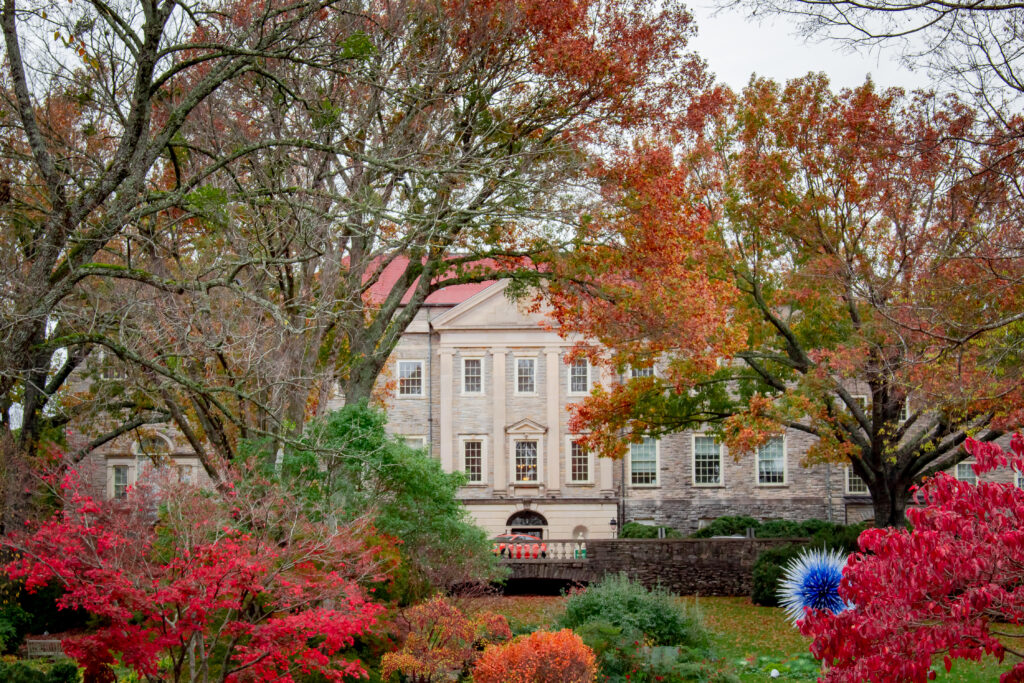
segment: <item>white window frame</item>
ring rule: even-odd
[[[115,498],[114,494],[115,490],[115,467],[123,466],[127,468],[127,487],[130,488],[135,486],[137,480],[138,466],[138,461],[134,458],[108,458],[105,463],[106,469],[106,496],[107,500],[111,500]]]
[[[461,395],[476,396],[482,396],[486,394],[485,371],[485,359],[481,356],[463,356],[461,359],[461,372],[460,391]],[[477,391],[468,391],[466,388],[466,361],[479,361],[480,365],[480,389]]]
[[[458,437],[458,450],[459,466],[460,470],[467,478],[465,486],[486,486],[489,480],[488,471],[488,436],[480,434],[465,434]],[[469,480],[465,459],[465,445],[469,442],[480,442],[481,446],[480,462],[481,478],[479,481],[475,481]]]
[[[182,458],[174,460],[170,467],[174,469],[177,481],[182,483],[199,484],[199,470],[200,466],[198,458]],[[186,473],[189,478],[187,482],[182,482],[182,473]]]
[[[867,496],[871,494],[867,487],[867,483],[854,472],[852,467],[848,465],[844,467],[845,472],[844,481],[844,489],[846,495],[863,496]],[[863,483],[864,490],[856,490],[851,486],[854,476]]]
[[[911,413],[909,403],[909,397],[905,397],[902,405],[901,410],[899,417],[901,423],[906,422],[909,418]]]
[[[651,439],[654,443],[655,451],[654,482],[648,483],[633,483],[633,447],[640,444],[630,443],[628,471],[629,483],[630,488],[657,488],[661,486],[660,463],[660,440],[653,437],[644,437],[644,441]]]
[[[1013,482],[1017,488],[1024,488],[1024,474],[1015,469],[1013,470],[1014,476]]]
[[[717,439],[705,433],[697,433],[691,434],[691,465],[692,483],[695,487],[706,488],[719,488],[724,487],[723,444]],[[697,477],[696,444],[698,438],[712,439],[718,448],[718,481],[713,483],[698,482]]]
[[[629,379],[635,379],[643,377],[656,377],[657,375],[656,371],[653,365],[650,366],[639,368],[630,367],[629,374]],[[637,374],[641,372],[645,374]]]
[[[404,442],[409,447],[417,449],[422,449],[427,447],[427,436],[420,434],[395,434],[396,437]]]
[[[572,477],[573,472],[572,453],[573,444],[579,441],[582,435],[568,435],[565,437],[566,469],[566,474],[565,481],[567,485],[578,486],[592,485],[595,481],[594,470],[595,470],[594,453],[588,449],[584,449],[587,455],[587,478],[584,480],[574,480]]]
[[[585,396],[589,394],[592,386],[592,374],[591,370],[592,366],[588,358],[579,358],[574,360],[566,366],[567,370],[567,393],[571,396]],[[585,388],[583,391],[573,389],[573,365],[579,362],[583,362],[586,371]]]
[[[969,474],[967,479],[961,476],[960,467],[962,466],[969,468],[973,466],[977,462],[973,459],[969,459],[957,463],[953,468],[953,475],[957,480],[967,482],[976,485],[979,483],[980,479],[973,469],[968,470]]]
[[[426,365],[424,360],[418,359],[400,359],[396,361],[396,373],[395,375],[397,383],[396,392],[397,397],[401,399],[422,399],[426,394],[426,381],[427,381],[425,369]],[[420,384],[418,393],[402,393],[402,368],[403,364],[417,364],[420,369]]]
[[[110,352],[108,357],[108,351],[102,348],[98,350],[97,360],[98,368],[98,377],[103,380],[115,380],[124,379],[126,375],[124,367],[120,366],[115,367],[111,365],[109,358],[113,358],[116,362],[120,360],[115,353]]]
[[[543,440],[538,436],[530,435],[516,435],[511,439],[510,460],[510,464],[512,472],[511,482],[515,486],[537,486],[544,480],[542,469],[544,458]],[[536,455],[537,461],[536,466],[535,479],[531,480],[522,480],[518,478],[516,470],[517,466],[516,455],[516,448],[518,443],[532,442],[536,444]]]
[[[536,355],[527,356],[521,355],[513,356],[513,366],[514,372],[513,376],[514,388],[514,394],[524,396],[534,396],[538,395],[538,364]],[[528,361],[532,366],[532,377],[533,389],[529,391],[520,391],[519,374],[519,365],[520,361]]]
[[[866,417],[871,418],[871,397],[863,394],[852,394],[851,399],[856,403],[860,404],[860,408],[865,412]]]
[[[789,482],[788,473],[788,457],[787,440],[784,436],[774,437],[763,445],[758,447],[755,454],[755,482],[756,486],[769,488],[774,487],[781,487],[788,486]],[[761,449],[776,439],[782,440],[782,482],[762,482],[760,465],[761,459]]]

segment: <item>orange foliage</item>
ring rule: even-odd
[[[557,632],[539,631],[517,639],[507,644],[488,647],[479,658],[473,670],[474,680],[478,683],[590,683],[596,679],[596,662],[594,652],[571,630],[565,629]]]
[[[385,654],[382,660],[381,679],[387,681],[397,672],[413,683],[427,683],[450,680],[453,675],[467,668],[479,652],[479,648],[486,644],[503,642],[512,636],[505,617],[491,613],[482,613],[470,619],[441,595],[412,607],[403,614],[407,631],[401,650]]]

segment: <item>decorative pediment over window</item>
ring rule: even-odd
[[[520,434],[531,434],[529,435],[544,434],[547,432],[547,427],[540,424],[528,418],[526,418],[506,427],[506,433],[511,435]]]

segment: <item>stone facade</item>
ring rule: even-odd
[[[659,586],[681,595],[720,596],[750,595],[752,588],[752,569],[758,555],[764,551],[807,539],[640,539],[592,540],[587,542],[586,560],[517,560],[506,563],[511,570],[510,580],[547,580],[564,582],[594,583],[606,575],[623,573],[650,588]]]
[[[612,538],[618,525],[630,521],[668,525],[689,533],[718,516],[743,514],[762,519],[830,519],[846,523],[849,510],[870,511],[870,500],[863,494],[848,495],[844,468],[833,466],[802,467],[801,462],[812,437],[790,429],[776,448],[769,478],[759,471],[759,457],[747,453],[735,458],[719,445],[716,482],[699,481],[695,468],[695,443],[702,435],[689,432],[664,437],[637,458],[648,458],[646,468],[629,457],[619,461],[590,457],[587,477],[573,472],[568,407],[586,396],[581,387],[585,372],[577,366],[575,387],[567,357],[576,340],[562,338],[542,325],[542,315],[526,312],[505,296],[501,281],[459,302],[424,307],[394,352],[387,378],[401,381],[401,371],[422,365],[422,382],[413,393],[399,386],[388,405],[390,431],[415,443],[424,443],[447,471],[478,468],[479,478],[461,489],[460,496],[477,522],[493,534],[514,530],[541,532],[546,538]],[[537,449],[536,477],[527,481],[517,472],[516,449]],[[617,379],[588,366],[585,375],[587,387]],[[479,370],[479,390],[467,391],[466,362],[470,361],[471,390]]]
[[[847,524],[873,517],[869,495],[850,484],[845,467],[833,465],[802,466],[812,436],[789,429],[763,460],[758,454],[733,455],[704,435],[688,432],[667,436],[616,462],[575,451],[568,423],[570,405],[584,398],[593,385],[620,380],[585,364],[572,368],[566,360],[577,339],[564,339],[543,324],[543,315],[524,310],[505,296],[505,281],[463,290],[464,295],[429,298],[401,339],[381,379],[398,385],[388,403],[389,431],[427,449],[447,471],[464,470],[474,475],[458,494],[476,521],[492,534],[516,530],[556,539],[605,539],[614,537],[617,526],[630,521],[671,526],[686,534],[723,515],[747,515],[761,519],[827,519]],[[208,483],[208,477],[182,437],[159,424],[124,436],[91,453],[81,464],[95,496],[115,496],[157,467],[173,467],[175,475]],[[999,472],[985,477],[997,481],[1014,481],[1014,472]],[[144,440],[158,452],[149,454],[140,445]],[[709,477],[709,447],[716,476]],[[970,476],[967,464],[952,472]]]

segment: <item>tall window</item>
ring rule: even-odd
[[[423,361],[398,361],[398,390],[399,396],[423,396]]]
[[[785,484],[785,459],[784,442],[781,437],[775,437],[765,444],[759,447],[757,460],[758,468],[758,484]]]
[[[854,473],[851,467],[847,466],[846,468],[846,489],[848,494],[855,495],[864,495],[869,494],[869,490],[867,484],[861,477]]]
[[[464,470],[468,483],[481,483],[483,480],[483,445],[481,440],[468,440],[463,442],[463,448]]]
[[[122,499],[126,497],[129,484],[129,466],[125,465],[115,465],[113,468],[113,497],[116,499]]]
[[[538,442],[533,440],[515,442],[515,481],[520,482],[536,482],[538,479]]]
[[[589,373],[590,375],[589,361],[586,359],[576,359],[569,365],[569,389],[570,393],[585,393],[589,392],[590,386]]]
[[[591,478],[590,471],[590,454],[587,450],[580,442],[573,440],[570,444],[570,481],[574,483],[585,483],[590,482]]]
[[[517,393],[535,393],[536,389],[536,358],[517,358],[517,380],[516,389]]]
[[[695,485],[718,485],[722,484],[721,475],[721,447],[715,438],[706,436],[694,436],[693,464],[694,480]]]
[[[463,393],[468,394],[479,394],[483,392],[483,382],[482,359],[476,358],[463,358]]]
[[[650,437],[644,437],[643,442],[630,444],[630,468],[631,484],[637,486],[654,486],[658,484],[657,465],[657,441]]]
[[[955,475],[958,480],[974,485],[978,483],[977,476],[973,468],[974,461],[960,462],[956,466]]]

